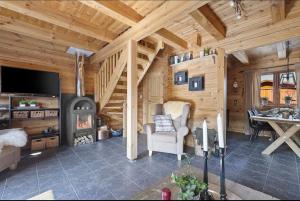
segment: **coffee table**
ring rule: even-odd
[[[227,196],[227,200],[279,200],[267,194],[252,189],[234,182],[226,179]],[[180,190],[176,185],[171,182],[171,176],[167,177],[160,181],[155,185],[136,195],[132,200],[161,200],[161,189],[166,187],[170,189],[172,193],[172,200],[178,200],[178,194]],[[202,181],[203,175],[203,170],[198,168],[190,167],[185,167],[174,173],[180,175],[184,174],[188,171]],[[218,194],[219,190],[219,176],[209,173],[209,188],[211,192]],[[219,200],[219,198],[215,196],[215,200]]]

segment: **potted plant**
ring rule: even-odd
[[[209,56],[210,54],[210,52],[211,48],[208,48],[208,47],[204,49],[204,56]]]
[[[172,177],[173,182],[180,188],[179,199],[182,200],[199,200],[201,192],[206,189],[207,185],[200,181],[194,176],[190,175],[177,176],[173,174]]]
[[[31,106],[29,107],[36,107],[37,105],[37,101],[33,100],[32,100],[27,103]]]
[[[264,106],[268,105],[269,99],[268,101],[268,97],[262,97],[261,100],[262,105]]]
[[[26,100],[23,100],[19,101],[19,107],[26,107],[27,101]]]
[[[178,176],[173,173],[171,178],[173,183],[175,183],[180,189],[179,198],[177,199],[184,200],[200,200],[201,193],[207,188],[207,185],[196,178],[195,176],[191,175],[190,171],[188,171],[184,175]],[[188,165],[188,170],[190,170],[191,166],[190,165],[190,158],[188,157],[186,157]]]
[[[292,97],[290,96],[285,96],[284,98],[286,106],[287,105],[291,105],[292,99]]]

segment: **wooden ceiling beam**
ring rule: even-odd
[[[272,20],[273,24],[285,19],[286,17],[286,4],[285,0],[272,0],[271,9]]]
[[[91,59],[91,63],[95,63],[100,61],[123,47],[127,44],[128,40],[134,40],[138,41],[152,34],[166,26],[171,22],[183,16],[188,15],[192,11],[208,3],[208,1],[167,1],[156,9],[127,31],[114,40],[114,41],[103,48],[94,55]]]
[[[177,49],[187,49],[188,47],[188,42],[181,38],[176,35],[168,30],[164,28],[163,28],[155,32],[153,36],[157,39],[158,39],[173,47]]]
[[[207,4],[203,6],[194,11],[190,14],[193,19],[205,30],[212,36],[217,40],[221,40],[225,38],[226,36],[226,28],[222,21],[220,19],[209,6]]]
[[[85,5],[95,9],[104,14],[127,25],[132,26],[133,26],[144,18],[143,16],[138,13],[132,8],[128,6],[124,3],[120,1],[116,1],[98,0],[88,0],[90,1],[83,0],[79,0],[81,3]]]
[[[205,44],[206,46],[211,47],[220,47],[224,48],[227,54],[231,54],[236,51],[245,50],[258,47],[272,44],[288,40],[294,38],[300,37],[300,15],[293,18],[288,18],[277,23],[257,29],[242,33],[236,36],[230,37],[226,37],[224,40]]]
[[[31,38],[35,38],[41,40],[51,42],[62,45],[67,46],[71,46],[85,49],[93,51],[97,51],[98,48],[92,43],[82,39],[75,38],[71,36],[68,34],[59,33],[54,31],[49,31],[48,29],[22,21],[18,19],[11,16],[8,16],[0,15],[0,30],[8,31],[14,33],[20,34]]]
[[[107,30],[104,30],[100,28],[92,26],[77,18],[75,19],[70,16],[66,16],[61,12],[54,10],[48,11],[50,10],[42,6],[38,6],[35,2],[21,1],[0,1],[0,7],[2,7],[19,13],[23,15],[29,16],[46,22],[79,33],[91,37],[95,38],[102,41],[109,42],[113,41],[118,35],[117,34]]]
[[[108,16],[125,24],[130,26],[134,26],[142,20],[145,18],[137,12],[132,8],[124,3],[120,1],[95,0],[85,1],[87,0],[79,0],[81,3],[95,9],[96,10],[103,13]],[[154,34],[154,37],[159,40],[161,40],[167,44],[177,49],[187,49],[188,47],[188,43],[183,39],[166,29],[162,28]]]
[[[277,43],[276,45],[278,57],[280,59],[286,59],[287,57],[287,45],[285,41],[283,42]]]
[[[249,59],[245,51],[238,51],[231,54],[236,58],[243,64],[249,64]]]

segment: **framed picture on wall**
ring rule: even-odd
[[[188,82],[188,71],[181,71],[176,73],[175,72],[174,79],[174,84],[176,85],[180,85],[187,84]]]
[[[205,77],[203,76],[199,76],[195,77],[189,78],[189,91],[203,91],[205,88]]]

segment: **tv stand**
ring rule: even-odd
[[[56,97],[49,96],[27,95],[14,95],[0,94],[0,129],[17,128],[23,128],[28,134],[28,145],[25,147],[32,149],[34,141],[32,140],[39,141],[36,139],[52,138],[57,135],[58,139],[58,145],[62,144],[61,143],[61,103],[60,96]],[[23,100],[28,101],[33,100],[37,102],[37,105],[30,107],[28,103],[25,107],[20,107],[20,101]],[[51,136],[43,132],[49,128],[52,128]],[[35,146],[34,150],[36,151],[39,146]],[[52,142],[51,148],[55,147]]]

